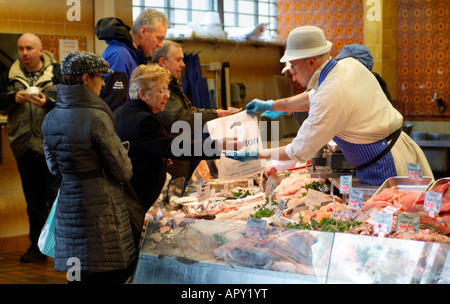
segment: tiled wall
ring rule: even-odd
[[[278,30],[279,40],[285,42],[290,31],[298,26],[307,25],[312,25],[317,26],[323,29],[328,40],[332,41],[334,46],[331,52],[331,56],[336,56],[344,45],[354,43],[363,43],[363,22],[363,0],[349,0],[345,1],[341,0],[332,1],[328,0],[304,1],[279,0],[277,12],[278,14]]]
[[[381,0],[382,12],[380,21],[369,21],[367,17],[368,11],[373,5],[373,1],[353,0],[315,0],[310,1],[300,0],[278,0],[278,24],[280,41],[285,42],[290,31],[298,26],[313,25],[323,28],[328,40],[334,43],[331,55],[336,56],[343,45],[351,43],[363,43],[370,49],[374,57],[374,71],[378,72],[386,80],[390,92],[394,99],[394,104],[405,117],[405,121],[415,123],[415,131],[448,132],[450,125],[450,94],[448,77],[449,69],[449,0]],[[446,104],[445,115],[437,115],[437,105],[431,101],[434,90],[439,90],[439,97],[443,98]],[[296,91],[301,91],[297,84]]]
[[[450,92],[449,71],[450,63],[449,40],[449,0],[436,1],[420,0],[398,0],[398,100],[406,119],[415,120],[429,120],[450,121],[450,108],[449,97]],[[439,114],[437,102],[432,102],[434,90],[438,90],[438,96],[446,102],[446,108],[443,114]]]
[[[286,41],[290,31],[299,26],[306,25],[312,25],[322,28],[327,39],[333,43],[333,47],[330,53],[334,57],[338,54],[343,46],[348,44],[357,43],[364,44],[364,29],[363,12],[364,14],[363,0],[346,0],[348,1],[338,0],[334,1],[328,0],[304,1],[282,0],[278,0],[277,12],[278,16],[278,30],[279,40],[283,42]],[[294,83],[294,90],[298,93],[305,89],[298,84]]]

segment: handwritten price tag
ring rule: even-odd
[[[397,216],[397,224],[396,228],[398,232],[403,233],[418,233],[419,231],[420,221],[420,217],[412,214],[403,213],[399,213]]]
[[[349,206],[356,210],[361,210],[362,208],[363,197],[363,193],[359,191],[351,189],[350,191],[349,198]]]
[[[247,235],[255,237],[264,237],[265,232],[266,222],[265,220],[249,217],[247,221],[246,232]]]
[[[210,186],[205,186],[207,187],[199,188],[197,191],[198,202],[203,202],[201,201],[209,200],[211,196],[211,193]]]
[[[340,193],[349,193],[352,186],[352,176],[340,176]]]
[[[391,213],[377,213],[375,217],[374,230],[374,232],[378,234],[379,237],[384,237],[384,234],[388,233],[391,231],[393,218],[393,214]]]
[[[423,179],[421,168],[419,164],[417,163],[412,163],[406,162],[407,170],[408,170],[408,174],[411,179]]]
[[[275,219],[278,220],[279,220],[280,217],[282,212],[284,209],[286,204],[284,200],[280,200],[280,201],[275,212]]]
[[[441,209],[442,197],[442,193],[428,191],[425,193],[424,206],[424,210],[429,212],[429,216],[434,217],[434,213],[439,213],[440,209]]]

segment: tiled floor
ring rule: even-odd
[[[53,259],[49,258],[45,261],[38,263],[20,263],[20,256],[26,252],[26,248],[22,250],[19,250],[7,252],[0,252],[0,284],[67,284],[66,273],[53,270]]]

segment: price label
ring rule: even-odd
[[[391,206],[387,206],[381,210],[380,213],[388,213],[393,214],[400,209],[398,208],[400,207]]]
[[[225,194],[226,196],[228,192],[229,184],[228,183],[224,183],[224,190],[223,190]]]
[[[265,220],[249,217],[247,221],[246,232],[247,235],[255,237],[264,237],[265,232],[266,222]]]
[[[209,200],[211,196],[211,191],[210,186],[205,186],[207,187],[199,188],[197,191],[198,202],[203,202],[201,201]]]
[[[377,213],[375,217],[374,230],[374,232],[378,234],[379,238],[385,236],[383,235],[390,232],[392,227],[393,215],[392,213]]]
[[[340,176],[340,192],[341,194],[345,193],[349,193],[352,186],[352,176]]]
[[[408,174],[411,179],[423,179],[421,168],[419,164],[417,163],[412,163],[406,162],[407,170],[408,170]]]
[[[254,182],[253,178],[252,178],[248,180],[248,187],[250,191],[252,191],[254,187]]]
[[[418,233],[419,231],[420,221],[420,217],[412,214],[403,213],[399,213],[397,216],[397,221],[396,228],[398,232],[403,233]]]
[[[281,214],[284,209],[286,204],[284,200],[280,200],[280,201],[275,212],[275,219],[279,220],[278,219],[280,218]]]
[[[211,202],[215,205],[217,199],[216,197],[216,193],[215,189],[211,189],[210,193],[211,192],[210,198],[211,196]]]
[[[349,198],[349,206],[356,210],[361,210],[362,208],[363,197],[363,193],[360,191],[355,190],[351,189],[350,191]]]
[[[424,210],[429,212],[429,216],[434,217],[434,213],[439,213],[440,209],[441,209],[442,197],[442,193],[428,191],[425,193],[424,206]]]

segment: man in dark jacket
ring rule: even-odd
[[[112,17],[103,18],[98,21],[95,27],[95,34],[99,40],[104,40],[108,45],[102,56],[109,64],[114,73],[107,76],[105,87],[103,88],[100,96],[110,107],[113,111],[120,107],[127,98],[130,76],[134,69],[141,64],[147,64],[147,57],[152,55],[155,49],[162,46],[169,24],[167,17],[160,11],[152,9],[148,9],[140,14],[134,22],[131,28],[124,24],[122,20]]]
[[[199,117],[201,120],[202,132],[204,124],[208,121],[219,117],[223,117],[230,114],[229,110],[217,109],[202,109],[192,106],[192,103],[183,92],[181,80],[181,76],[185,65],[183,60],[184,56],[181,45],[175,42],[169,40],[165,40],[161,48],[156,50],[152,58],[153,63],[157,63],[162,67],[170,71],[172,79],[169,85],[170,95],[164,110],[156,114],[167,131],[172,134],[171,127],[177,121],[184,121],[188,122],[192,131],[194,131],[194,125],[195,117]],[[192,172],[195,168],[191,168],[191,163],[197,165],[198,161],[191,162],[186,160],[178,160],[174,159],[172,165],[168,166],[168,172],[174,179],[181,177],[189,179]],[[197,116],[194,114],[201,114]],[[174,133],[177,135],[180,133]]]
[[[18,40],[18,47],[19,59],[15,61],[9,70],[0,76],[0,113],[8,116],[7,121],[8,136],[10,145],[17,164],[27,205],[27,212],[29,220],[29,236],[31,244],[28,250],[21,258],[20,262],[36,262],[47,258],[39,250],[37,244],[41,230],[47,218],[49,210],[55,200],[60,179],[50,173],[45,162],[42,132],[42,123],[45,116],[55,106],[56,92],[55,84],[60,82],[60,68],[56,61],[51,53],[44,51],[39,37],[30,33],[25,33]],[[37,86],[36,94],[32,93],[28,88]]]

